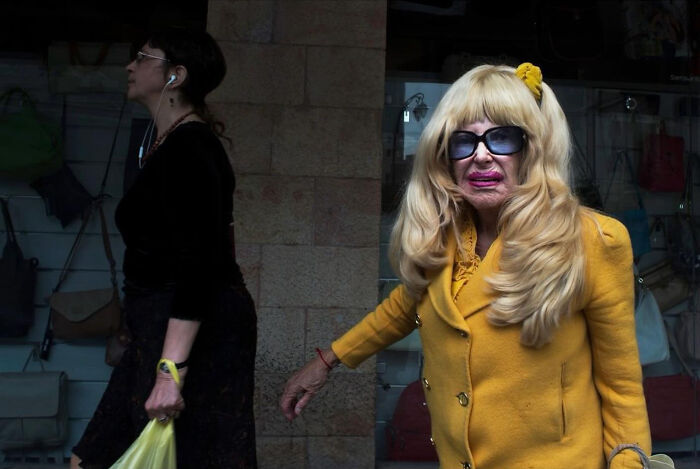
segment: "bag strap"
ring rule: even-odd
[[[36,347],[34,346],[33,345],[25,361],[21,371],[25,372],[27,368],[30,361],[30,360],[34,359],[34,361],[38,361],[41,368],[42,372],[45,371],[44,365],[41,360],[38,359]]]
[[[616,155],[614,162],[612,174],[606,192],[603,202],[607,208],[607,202],[609,198],[611,188],[614,182],[615,176],[619,161],[623,160],[632,178],[631,184],[633,185],[637,197],[637,201],[640,209],[645,209],[643,199],[638,185],[635,178],[631,161],[626,151],[622,150],[619,150]]]
[[[650,469],[651,465],[649,458],[639,446],[635,444],[619,444],[612,450],[608,458],[608,468],[610,468],[611,462],[615,456],[625,449],[630,449],[637,453],[643,466],[643,469]]]
[[[95,209],[95,203],[93,203],[86,212],[79,230],[77,233],[73,243],[62,268],[56,285],[53,290],[54,293],[58,291],[68,275],[69,268],[81,242],[83,235]]]
[[[2,209],[3,217],[5,225],[7,240],[8,244],[17,244],[16,236],[13,225],[11,217],[9,212],[8,201],[4,198],[0,198],[0,202],[2,205]]]
[[[109,264],[110,270],[111,282],[114,288],[117,289],[116,268],[116,263],[113,256],[106,220],[103,209],[102,203],[101,202],[97,204],[97,209],[100,216],[100,220],[103,244],[105,253]]]

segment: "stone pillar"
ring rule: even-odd
[[[226,125],[233,144],[230,152],[238,183],[234,198],[237,254],[258,309],[259,327],[256,398],[258,453],[260,468],[311,469],[374,469],[375,374],[374,359],[353,370],[335,369],[327,386],[293,424],[286,421],[278,410],[278,400],[285,380],[315,354],[314,347],[325,347],[375,306],[377,299],[381,182],[381,117],[383,104],[387,0],[209,0],[208,30],[219,42],[227,59],[228,73],[223,85],[211,95],[210,105]]]

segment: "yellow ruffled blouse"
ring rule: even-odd
[[[475,252],[477,237],[475,224],[469,222],[461,235],[461,250],[458,247],[453,267],[451,292],[454,301],[456,301],[463,287],[469,280],[477,269],[481,261],[480,256]]]

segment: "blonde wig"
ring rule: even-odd
[[[496,296],[489,313],[490,323],[501,326],[522,323],[521,343],[536,348],[548,342],[561,318],[570,312],[572,301],[583,290],[584,256],[581,235],[581,214],[586,211],[571,192],[569,183],[570,136],[566,118],[551,88],[542,82],[542,97],[538,101],[511,66],[482,65],[469,71],[452,85],[438,105],[419,142],[412,172],[392,234],[390,253],[392,265],[410,294],[419,299],[429,282],[426,273],[444,266],[447,261],[446,246],[449,231],[453,231],[457,240],[467,220],[474,215],[453,177],[447,151],[447,140],[451,133],[467,124],[487,119],[498,125],[517,125],[526,132],[526,144],[520,156],[518,185],[501,208],[498,227],[503,246],[499,269],[488,281]]]

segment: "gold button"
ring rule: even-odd
[[[424,385],[427,390],[430,390],[431,388],[428,380],[426,379],[428,378],[423,377],[422,380]]]
[[[455,397],[457,397],[460,405],[464,407],[465,407],[468,405],[469,401],[469,399],[466,393],[462,392],[461,392]]]
[[[430,438],[431,445],[434,447],[436,446],[435,442],[432,436]]]
[[[416,313],[415,318],[415,323],[417,327],[421,327],[422,325],[422,321],[419,315],[419,314]]]

